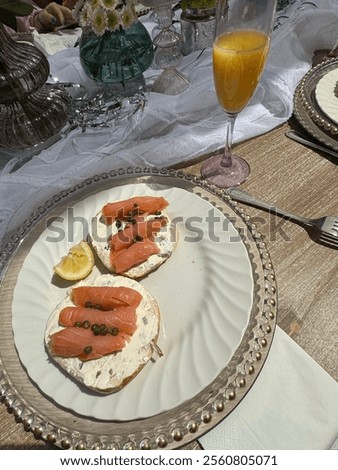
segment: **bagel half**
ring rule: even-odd
[[[67,296],[55,309],[48,320],[45,332],[45,344],[50,357],[68,374],[76,381],[96,392],[107,394],[119,391],[137,375],[152,357],[154,350],[158,351],[156,343],[158,338],[160,323],[160,313],[158,305],[150,293],[138,282],[121,276],[113,276],[109,275],[100,275],[90,280],[81,281],[73,287],[84,286],[112,286],[116,287],[123,286],[134,289],[142,295],[142,301],[136,309],[137,327],[130,340],[122,350],[93,360],[83,361],[78,358],[67,358],[53,355],[51,348],[51,335],[63,328],[59,323],[59,313],[65,307],[74,305],[71,299],[71,289]]]
[[[176,247],[178,239],[178,232],[176,226],[170,219],[166,213],[162,211],[161,218],[166,219],[166,225],[158,232],[154,238],[154,242],[160,251],[156,254],[151,254],[148,259],[136,265],[125,271],[117,273],[120,275],[128,277],[132,279],[138,279],[148,274],[156,269],[170,257]],[[109,224],[106,223],[101,211],[92,219],[91,228],[91,232],[89,236],[89,240],[94,250],[104,265],[110,272],[115,273],[115,270],[110,258],[110,250],[109,239],[121,229],[121,227],[115,223]],[[156,219],[157,215],[149,215],[145,217],[146,222],[152,219]],[[122,222],[122,227],[126,226],[126,222]]]

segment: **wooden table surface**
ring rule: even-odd
[[[338,251],[321,245],[312,240],[305,229],[300,226],[258,209],[240,204],[253,219],[264,237],[275,269],[278,288],[278,325],[289,335],[321,366],[336,380],[338,380],[338,323],[337,319],[338,297],[337,277]],[[334,158],[311,150],[285,137],[285,130],[296,125],[292,117],[289,122],[265,135],[257,137],[236,146],[237,152],[249,162],[251,169],[250,178],[241,186],[247,191],[291,212],[313,218],[325,215],[338,215],[338,165]],[[36,439],[32,433],[25,431],[22,424],[17,422],[3,402],[0,406],[0,449],[56,449],[51,445]],[[187,171],[199,174],[199,163],[186,167]]]

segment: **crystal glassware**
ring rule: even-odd
[[[268,53],[276,6],[276,0],[219,0],[216,9],[216,22],[213,49],[213,67],[214,81],[218,102],[227,115],[228,121],[224,152],[208,159],[202,166],[201,175],[219,187],[232,187],[240,184],[247,179],[250,169],[247,162],[232,152],[232,141],[235,122],[237,116],[247,105],[254,93],[263,71]]]
[[[188,6],[183,8],[180,19],[181,23],[182,49],[182,54],[187,55],[196,50],[202,50],[208,47],[211,47],[213,43],[215,24],[215,16],[216,8],[211,6],[210,7],[192,8]]]
[[[190,82],[187,76],[176,70],[181,61],[183,55],[181,50],[182,42],[181,37],[173,27],[172,19],[171,0],[143,0],[141,3],[155,9],[157,16],[158,27],[156,29],[159,33],[153,37],[153,42],[155,49],[154,61],[156,66],[163,71],[153,84],[152,90],[156,92],[171,95],[179,94],[188,88]]]
[[[0,21],[0,146],[11,149],[22,149],[29,148],[46,141],[55,135],[66,125],[70,107],[70,98],[67,92],[53,87],[45,83],[49,73],[49,62],[42,52],[32,44],[25,42],[16,42]]]

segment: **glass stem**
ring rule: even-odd
[[[172,24],[171,6],[172,5],[169,4],[165,5],[161,5],[156,8],[158,24],[161,30],[165,28],[169,28]]]
[[[231,156],[232,150],[232,144],[234,127],[237,115],[238,114],[227,114],[228,119],[228,123],[226,131],[226,136],[224,152],[221,162],[221,166],[224,167],[230,167],[232,164],[232,160]]]

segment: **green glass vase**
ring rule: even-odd
[[[112,83],[123,83],[138,77],[149,67],[153,60],[153,46],[151,38],[144,25],[141,22],[137,21],[127,29],[121,29],[112,32],[106,31],[101,37],[92,32],[87,32],[83,31],[80,40],[80,60],[85,73],[93,80],[107,84]]]

